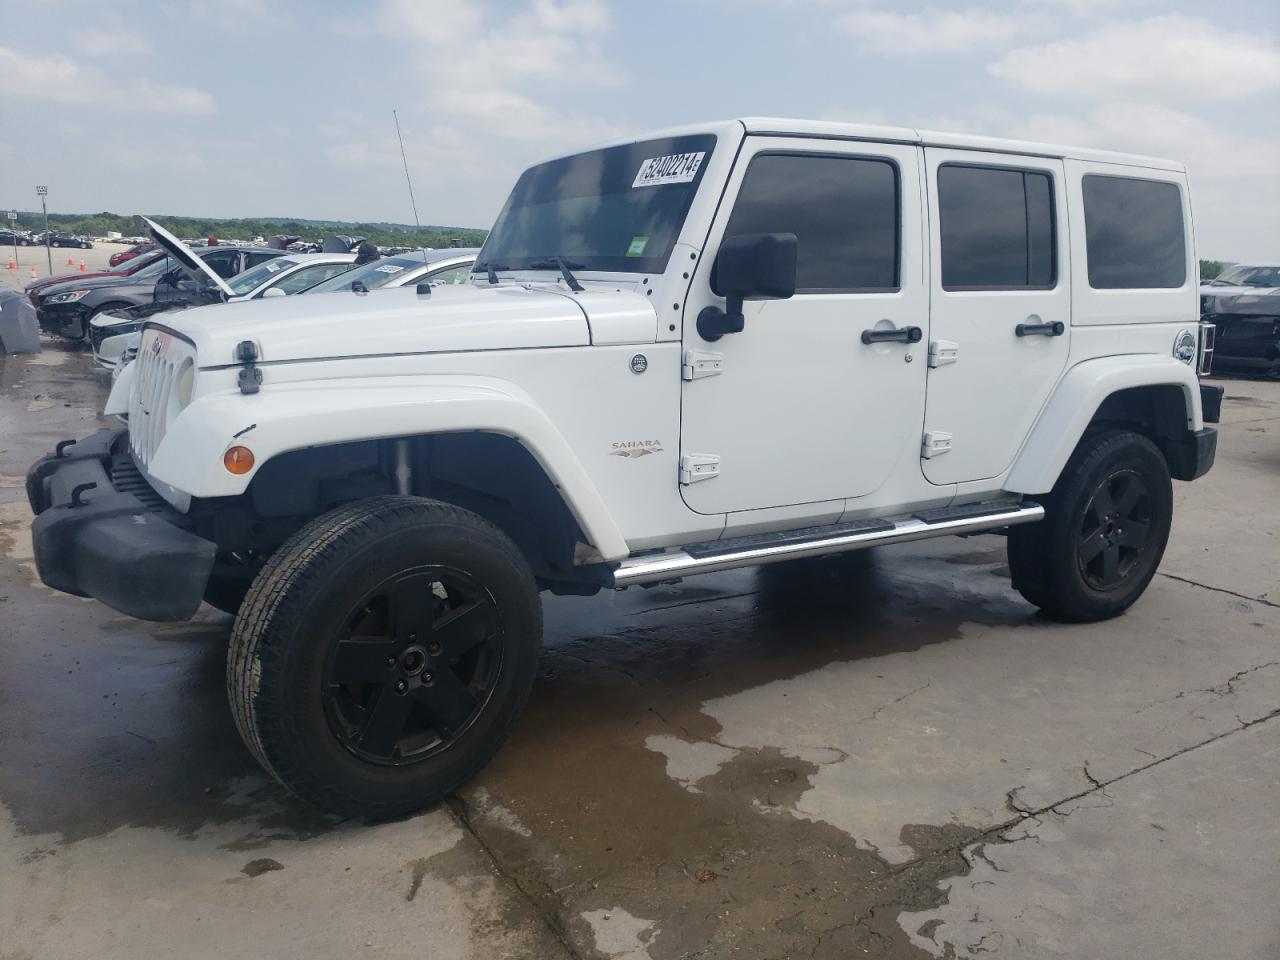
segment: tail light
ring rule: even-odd
[[[1199,325],[1199,353],[1198,372],[1200,376],[1208,376],[1211,372],[1216,332],[1216,324],[1202,321]]]

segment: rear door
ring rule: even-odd
[[[922,470],[929,481],[939,485],[996,478],[1007,469],[1066,364],[1071,332],[1071,303],[1064,167],[1061,160],[930,148],[925,151],[930,214],[931,288],[931,329]]]

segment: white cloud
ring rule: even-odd
[[[0,77],[4,78],[5,95],[20,97],[27,101],[102,105],[109,108],[115,103],[131,111],[187,115],[205,115],[217,112],[216,102],[208,92],[190,87],[139,80],[120,83],[95,68],[85,68],[63,56],[27,56],[7,47],[0,47]]]
[[[1186,163],[1192,176],[1259,176],[1275,173],[1275,156],[1280,155],[1280,135],[1259,135],[1225,130],[1204,118],[1176,109],[1157,105],[1108,101],[1079,116],[1037,114],[1012,122],[1010,135],[1036,140],[1116,150],[1163,157]]]
[[[952,10],[930,9],[922,13],[898,13],[875,10],[858,10],[845,15],[837,22],[840,29],[858,39],[863,49],[885,55],[931,53],[961,53],[1006,46],[1024,33],[1034,28],[1039,19],[1019,14],[996,13],[980,9]]]
[[[1108,23],[1082,38],[1018,48],[1009,52],[987,69],[994,75],[1032,92],[1078,94],[1107,98],[1142,96],[1168,102],[1183,100],[1219,100],[1243,97],[1280,87],[1280,52],[1274,39],[1264,34],[1227,31],[1203,18],[1172,14],[1140,20]]]
[[[593,86],[619,83],[623,74],[601,53],[599,42],[612,26],[609,8],[600,0],[529,0],[514,11],[479,2],[428,5],[412,0],[387,0],[379,20],[386,31],[411,41],[422,70],[430,80],[428,97],[434,109],[453,115],[455,122],[501,137],[520,140],[558,140],[603,127],[582,116],[552,114],[540,105],[531,88],[549,87],[566,80]]]
[[[153,49],[149,41],[138,33],[128,29],[105,29],[92,27],[72,32],[71,43],[74,48],[84,55],[94,57],[125,57],[142,55],[151,53]]]

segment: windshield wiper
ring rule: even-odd
[[[531,269],[559,269],[565,282],[573,292],[581,292],[585,289],[576,279],[570,269],[583,269],[583,264],[570,262],[561,256],[556,256],[532,261],[526,266]]]
[[[476,269],[483,270],[487,273],[488,284],[496,285],[500,282],[495,271],[499,270],[510,270],[508,266],[501,264],[496,264],[492,261],[484,261],[476,264]]]

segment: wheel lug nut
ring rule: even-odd
[[[434,656],[440,654],[442,648],[438,642],[430,642],[427,647],[428,653]]]
[[[429,672],[424,672],[422,675],[422,682],[425,684],[429,684],[433,682],[433,675]]]
[[[396,664],[396,657],[388,657],[386,660],[386,664],[387,668],[394,668]]]
[[[399,680],[396,684],[395,688],[397,692],[404,693],[407,689],[407,682],[403,680]]]

